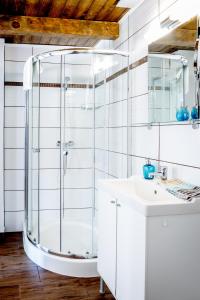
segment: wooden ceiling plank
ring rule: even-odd
[[[120,0],[107,0],[106,4],[104,6],[101,10],[97,15],[95,19],[100,21],[104,20],[104,18],[110,14],[116,6],[119,1]]]
[[[77,6],[79,2],[79,0],[67,0],[64,8],[63,11],[62,17],[69,18],[71,18],[73,14],[73,13]]]
[[[7,0],[0,0],[0,13],[3,14],[8,14],[9,1]]]
[[[80,0],[76,8],[73,13],[72,18],[79,19],[84,19],[85,15],[87,15],[87,13],[91,6],[93,1],[91,0],[83,0],[85,1]]]
[[[12,2],[9,0],[0,0],[0,14],[15,15],[24,15],[25,11],[25,0],[13,0]]]
[[[25,13],[25,0],[21,1],[23,0],[14,0],[12,4],[13,5],[9,5],[9,9],[8,14],[15,15],[24,15]]]
[[[25,15],[28,16],[37,16],[38,12],[39,4],[39,0],[26,0],[25,3]]]
[[[106,4],[107,0],[97,0],[93,1],[93,2],[88,11],[86,17],[85,15],[85,19],[90,20],[95,20],[96,15],[99,13],[104,6]]]
[[[1,34],[10,35],[35,35],[40,36],[44,34],[51,37],[64,37],[68,36],[77,38],[78,37],[83,37],[105,39],[114,39],[118,38],[119,34],[119,27],[118,23],[112,22],[107,22],[84,20],[61,19],[57,18],[36,17],[18,16],[0,16],[0,28]]]
[[[61,0],[57,1],[53,0],[52,3],[48,16],[52,18],[58,18],[63,14],[63,10],[64,10],[66,4],[66,0]]]
[[[107,15],[104,20],[106,21],[113,22],[118,22],[128,10],[128,8],[116,7],[115,7],[110,14]]]
[[[44,16],[48,16],[49,12],[51,8],[52,2],[54,0],[40,0],[39,3],[39,5],[38,16],[42,17]]]

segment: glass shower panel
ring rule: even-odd
[[[60,242],[60,207],[61,209],[60,203],[61,199],[60,194],[60,183],[61,163],[60,159],[61,149],[61,131],[60,127],[61,117],[61,107],[60,103],[61,99],[61,57],[57,57],[52,59],[47,58],[40,62],[40,98],[39,105],[40,117],[39,136],[40,142],[39,165],[39,181],[40,185],[39,200],[39,226],[40,244],[44,247],[54,252],[60,252],[61,243]]]
[[[27,111],[27,119],[28,127],[26,132],[29,146],[28,151],[28,225],[27,229],[29,237],[34,243],[39,243],[39,221],[38,217],[39,201],[39,136],[38,132],[39,126],[39,75],[38,64],[33,64],[33,86],[32,90],[28,92]]]
[[[63,138],[62,143],[63,174],[62,179],[63,184],[62,195],[62,227],[61,231],[62,237],[62,253],[69,255],[74,255],[78,257],[93,257],[93,223],[94,181],[94,103],[93,68],[92,64],[93,58],[91,54],[69,54],[64,56],[63,75],[63,93],[62,134]]]
[[[27,231],[30,239],[44,249],[56,254],[61,254],[76,258],[91,258],[97,256],[97,247],[96,212],[98,208],[95,195],[98,187],[96,183],[98,179],[111,177],[113,172],[118,172],[120,177],[126,175],[127,163],[126,159],[121,159],[127,148],[127,104],[128,100],[127,89],[128,76],[127,71],[127,58],[117,54],[109,53],[85,51],[65,51],[62,55],[56,51],[39,58],[33,67],[33,89],[28,92],[27,107],[27,134],[29,143],[26,147],[26,155],[28,162],[25,169],[28,173],[28,189],[26,189],[26,200]],[[118,155],[113,156],[114,160],[110,159],[110,154],[114,149]]]

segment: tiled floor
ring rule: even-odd
[[[99,279],[94,278],[90,279],[82,279],[69,277],[58,275],[40,268],[27,258],[23,250],[22,237],[22,233],[10,233],[6,234],[5,241],[0,243],[0,300],[17,300],[21,299],[25,300],[58,300],[62,299],[81,300],[114,300],[113,296],[107,290],[104,296],[100,296],[98,291],[99,289]]]

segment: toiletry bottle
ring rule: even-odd
[[[198,111],[198,106],[196,105],[192,107],[191,114],[191,119],[194,120],[198,119],[199,116],[197,115],[199,114]]]
[[[150,180],[148,179],[153,179],[154,177],[154,176],[150,174],[155,172],[155,166],[151,164],[150,160],[149,159],[145,162],[147,163],[143,166],[143,174],[144,178]]]

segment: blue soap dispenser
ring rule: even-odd
[[[154,173],[155,171],[155,166],[151,164],[151,163],[150,159],[147,159],[146,163],[143,167],[143,173],[144,179],[150,180],[154,178],[154,176],[152,175],[150,175],[150,173]]]

